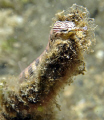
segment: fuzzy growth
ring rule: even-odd
[[[2,91],[0,94],[1,99],[2,113],[4,117],[8,120],[39,120],[43,120],[43,119],[47,120],[52,119],[50,120],[56,119],[55,116],[55,109],[54,109],[56,102],[55,103],[55,98],[58,93],[67,83],[71,85],[73,76],[75,76],[79,74],[84,74],[85,68],[85,64],[83,56],[86,51],[88,51],[89,48],[94,40],[94,30],[95,28],[94,23],[94,19],[88,17],[89,12],[84,7],[74,4],[68,11],[57,13],[53,24],[50,32],[50,36],[48,44],[45,50],[42,55],[39,56],[36,61],[35,61],[21,73],[19,78],[15,81],[19,81],[18,83],[20,87],[16,90],[8,85],[7,83],[3,86]],[[14,77],[10,79],[14,80]]]

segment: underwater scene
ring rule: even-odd
[[[104,16],[104,0],[0,0],[0,120],[103,120],[104,118],[104,51],[104,22],[103,24]]]

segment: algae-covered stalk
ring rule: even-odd
[[[28,67],[22,72],[17,80],[18,84],[20,85],[18,89],[12,88],[7,84],[5,86],[2,90],[3,90],[3,93],[1,97],[1,105],[3,108],[2,112],[3,112],[4,117],[8,120],[10,119],[15,120],[19,119],[24,120],[26,119],[31,120],[43,120],[43,119],[47,120],[52,119],[50,120],[57,119],[56,117],[55,119],[54,105],[56,104],[54,100],[60,89],[64,87],[66,83],[70,84],[72,81],[72,77],[77,75],[79,74],[83,74],[85,70],[85,65],[83,57],[83,55],[89,48],[94,40],[94,28],[95,30],[94,19],[88,17],[88,11],[84,7],[74,4],[68,11],[64,12],[57,13],[53,24],[50,32],[50,36],[48,44],[44,52]]]

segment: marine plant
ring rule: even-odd
[[[53,23],[51,27],[49,41],[47,46],[43,53],[32,63],[24,70],[21,73],[18,78],[12,76],[5,80],[1,80],[0,95],[0,102],[2,109],[2,117],[4,116],[5,119],[10,120],[53,120],[57,119],[55,116],[55,105],[57,104],[55,99],[61,89],[67,84],[71,84],[73,80],[73,77],[80,74],[84,74],[85,70],[84,54],[88,51],[90,51],[90,47],[94,41],[95,40],[94,35],[94,31],[95,27],[93,18],[89,18],[89,13],[86,8],[74,4],[69,10],[60,12],[56,14],[55,18],[53,19]]]

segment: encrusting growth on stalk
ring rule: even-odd
[[[67,11],[63,11],[59,13],[57,13],[51,28],[48,45],[43,53],[20,74],[18,79],[17,79],[19,87],[18,89],[11,87],[6,83],[3,87],[1,92],[3,93],[0,95],[1,99],[2,113],[4,117],[8,120],[20,120],[18,119],[25,120],[44,120],[42,119],[49,120],[49,119],[54,120],[55,118],[54,105],[56,104],[55,102],[55,98],[58,93],[62,87],[63,88],[68,82],[69,85],[72,81],[72,77],[77,75],[80,74],[84,74],[85,69],[85,65],[84,61],[83,56],[84,53],[89,50],[89,48],[94,40],[94,28],[95,30],[94,19],[88,17],[89,12],[83,7],[75,4]],[[14,78],[9,78],[14,80]]]

